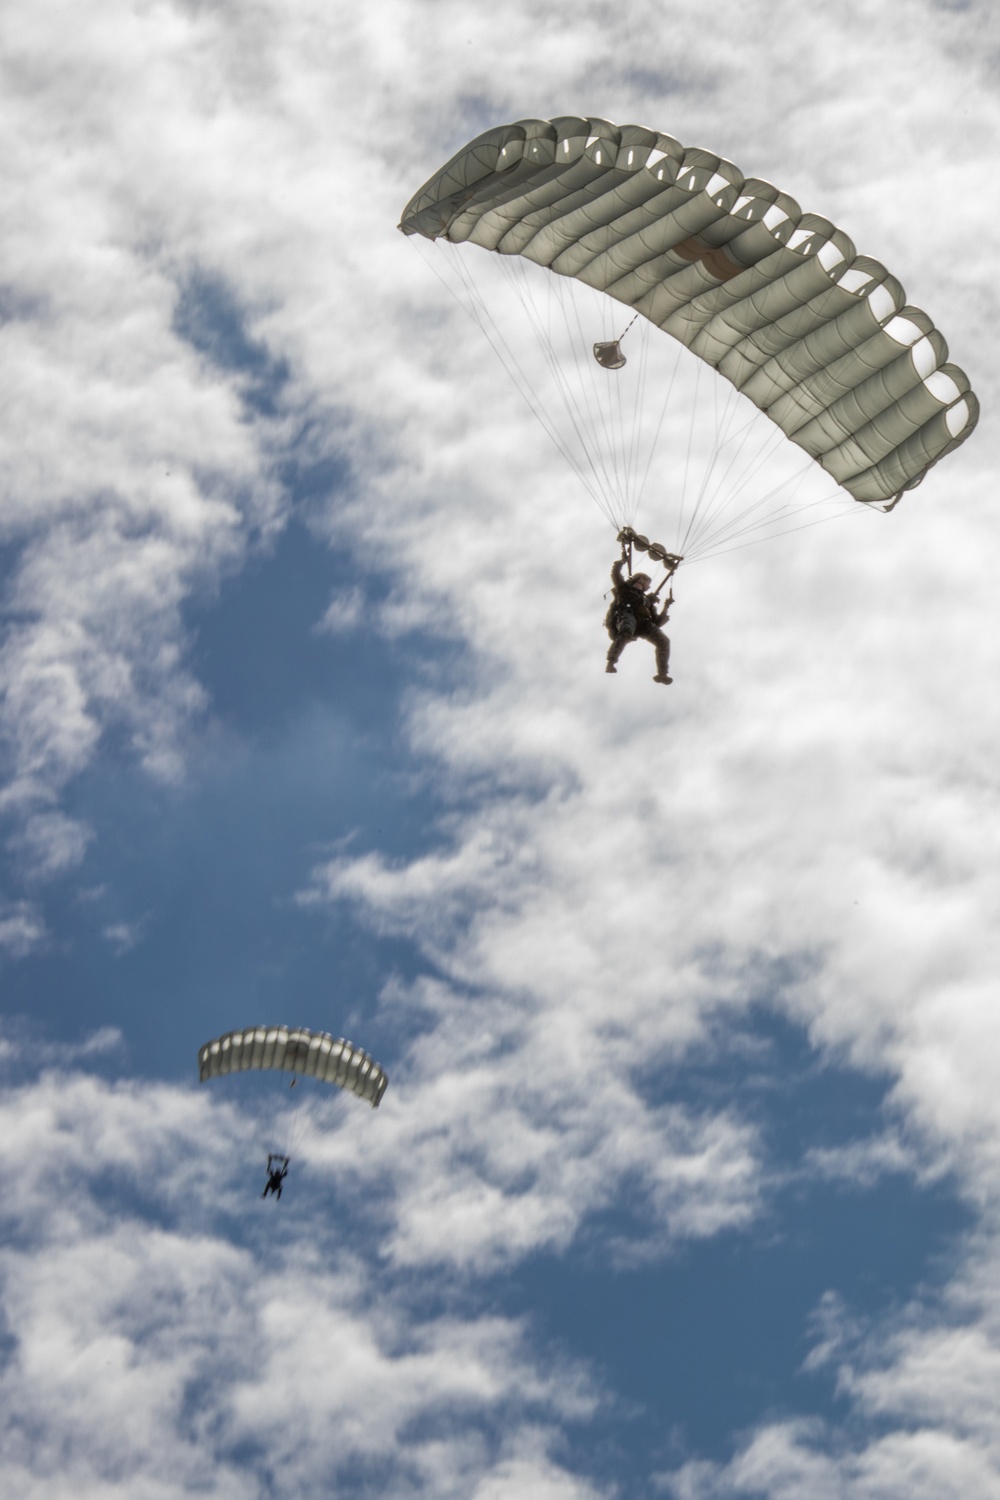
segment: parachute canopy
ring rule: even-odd
[[[353,1092],[377,1108],[388,1084],[388,1077],[369,1054],[343,1038],[338,1039],[327,1033],[283,1026],[258,1026],[228,1033],[204,1044],[198,1052],[200,1082],[246,1070],[278,1070],[313,1078]]]
[[[964,371],[949,362],[946,342],[925,312],[907,304],[902,285],[879,261],[858,253],[849,237],[827,219],[803,212],[796,201],[765,180],[746,178],[731,162],[654,130],[595,118],[559,117],[550,121],[530,119],[485,131],[461,150],[410,199],[398,227],[406,234],[476,244],[504,256],[518,256],[605,293],[672,335],[726,378],[860,503],[891,502],[920,482],[929,467],[969,437],[980,409]],[[625,359],[606,343],[593,352],[608,369],[618,369]]]

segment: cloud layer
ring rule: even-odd
[[[25,1495],[327,1494],[332,1471],[347,1493],[592,1496],[603,1488],[578,1472],[566,1436],[615,1400],[593,1372],[489,1305],[488,1279],[546,1253],[626,1268],[760,1224],[789,1171],[870,1180],[902,1165],[920,1182],[951,1174],[978,1223],[946,1286],[857,1329],[850,1309],[823,1302],[812,1368],[838,1380],[851,1421],[791,1414],[744,1433],[729,1464],[687,1455],[660,1478],[676,1494],[997,1495],[1000,1477],[988,1392],[996,1385],[996,950],[998,625],[994,578],[996,227],[983,187],[995,174],[995,19],[987,7],[913,4],[904,32],[894,9],[872,3],[773,7],[767,27],[747,7],[646,6],[508,6],[503,20],[472,4],[258,7],[251,12],[157,4],[138,11],[106,0],[68,29],[57,5],[24,6],[7,19],[2,113],[9,226],[0,245],[7,418],[0,441],[7,625],[0,661],[9,855],[0,944],[16,960],[50,936],[42,884],[67,879],[94,841],[67,797],[102,756],[122,755],[177,785],[212,706],[192,664],[185,609],[214,592],[305,503],[296,480],[327,465],[340,477],[307,505],[312,531],[390,582],[369,609],[351,585],[316,623],[330,631],[431,632],[463,650],[453,678],[426,671],[406,692],[407,773],[432,786],[445,812],[419,856],[315,856],[298,899],[412,946],[424,977],[387,982],[380,1017],[401,1038],[378,1122],[347,1110],[311,1152],[311,1169],[360,1211],[357,1234],[302,1213],[283,1237],[247,1213],[234,1166],[240,1117],[170,1085],[108,1084],[61,1058],[39,1079],[16,1048],[3,1135],[20,1170],[6,1192],[4,1460],[12,1489]],[[981,430],[889,519],[863,514],[680,574],[673,618],[675,687],[658,689],[636,646],[613,684],[603,673],[602,598],[614,544],[489,354],[393,224],[411,191],[462,141],[497,120],[570,111],[654,122],[778,182],[887,262],[941,325],[984,402]],[[766,1113],[685,1075],[747,1040],[761,1010],[802,1027],[820,1059],[891,1080],[884,1136],[828,1155],[773,1156]],[[673,457],[641,523],[653,536],[678,484]]]

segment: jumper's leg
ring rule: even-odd
[[[616,673],[616,664],[625,648],[634,637],[629,634],[617,634],[612,639],[607,654],[606,673]]]
[[[657,671],[653,680],[664,684],[670,684],[673,679],[668,675],[670,651],[670,640],[659,628],[655,632],[651,632],[650,637],[655,647]]]

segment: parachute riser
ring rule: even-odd
[[[647,537],[634,531],[633,527],[625,526],[618,534],[616,539],[628,549],[627,561],[630,575],[633,571],[633,547],[640,552],[647,554],[653,561],[661,563],[665,568],[665,575],[653,594],[653,598],[657,597],[664,586],[674,575],[683,559],[683,555],[671,553],[661,544],[649,541]]]

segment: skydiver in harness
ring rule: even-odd
[[[265,1198],[269,1193],[273,1193],[278,1200],[280,1200],[283,1181],[287,1176],[290,1157],[284,1156],[269,1154],[267,1164],[268,1180],[261,1197]],[[278,1164],[272,1166],[272,1162]]]
[[[658,609],[658,596],[683,559],[626,527],[617,535],[622,547],[622,556],[612,566],[613,599],[604,622],[612,640],[607,653],[606,673],[617,673],[616,664],[626,646],[633,640],[641,637],[654,644],[657,670],[653,681],[669,686],[673,679],[668,675],[670,642],[661,627],[667,620],[673,599],[672,588],[662,607]],[[632,545],[662,562],[667,571],[656,591],[650,592],[652,580],[647,573],[631,573]],[[626,563],[631,571],[627,580],[622,575]]]

